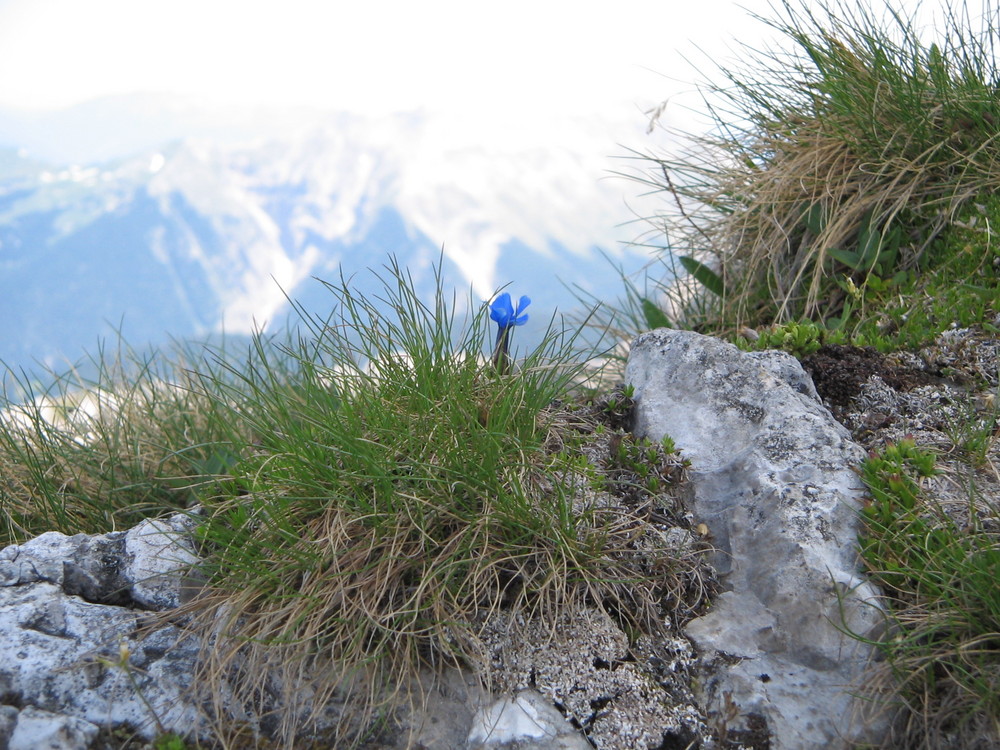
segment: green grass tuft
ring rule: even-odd
[[[203,381],[204,392],[215,395],[213,421],[239,422],[250,437],[215,497],[203,497],[206,519],[198,530],[209,587],[191,606],[198,624],[230,644],[210,653],[206,685],[229,679],[241,664],[234,698],[264,712],[265,674],[287,674],[279,735],[287,741],[309,730],[308,710],[325,704],[335,693],[356,708],[355,719],[337,729],[341,743],[357,738],[420,667],[482,660],[478,629],[502,608],[529,620],[588,604],[607,608],[634,627],[650,627],[659,617],[657,593],[669,577],[643,584],[640,568],[648,553],[634,549],[635,519],[627,503],[602,503],[587,461],[566,446],[557,423],[574,419],[558,402],[571,394],[588,358],[574,350],[576,335],[553,330],[509,372],[498,371],[484,356],[483,343],[493,338],[485,307],[460,324],[438,281],[436,300],[425,306],[405,272],[393,264],[381,279],[385,291],[376,302],[355,296],[346,282],[330,286],[335,313],[323,321],[302,315],[307,333],[276,349],[258,336],[247,361],[221,367]],[[638,493],[659,493],[680,476],[660,447],[635,445],[621,458]],[[302,692],[302,676],[313,675],[310,691]],[[653,468],[644,466],[646,454],[658,461]]]
[[[0,406],[0,546],[19,542],[52,529],[68,534],[99,533],[129,528],[144,518],[186,508],[197,502],[200,487],[210,482],[232,457],[226,446],[234,440],[233,425],[212,420],[211,399],[201,391],[189,367],[201,356],[180,348],[169,354],[144,355],[121,344],[113,354],[103,349],[65,376],[51,376],[51,385],[39,393],[30,378],[7,372],[10,385]],[[84,370],[96,373],[89,377],[81,374]]]
[[[781,0],[773,18],[758,17],[780,40],[763,51],[744,47],[743,61],[719,69],[719,79],[702,87],[713,125],[708,135],[681,134],[690,147],[678,155],[636,154],[647,169],[633,176],[651,190],[664,192],[664,214],[649,219],[654,228],[666,228],[669,245],[660,252],[668,265],[674,257],[692,272],[686,287],[675,285],[656,301],[674,325],[706,330],[733,330],[807,319],[829,326],[849,316],[856,306],[850,289],[901,281],[908,272],[933,266],[937,261],[935,242],[965,207],[1000,189],[1000,109],[995,92],[1000,79],[993,47],[997,34],[994,12],[988,7],[982,30],[965,5],[948,9],[938,40],[926,43],[912,19],[887,5],[880,16],[871,6]],[[625,313],[636,301],[625,297],[622,320],[641,317]]]

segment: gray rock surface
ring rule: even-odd
[[[605,613],[583,610],[554,630],[549,622],[484,638],[497,695],[488,695],[470,670],[435,677],[416,692],[428,698],[423,710],[398,716],[398,746],[521,750],[649,747],[707,739],[711,733],[750,745],[755,736],[776,750],[878,743],[885,724],[862,714],[852,694],[866,675],[871,651],[843,633],[843,628],[874,635],[884,619],[874,602],[878,592],[860,575],[855,546],[862,485],[853,470],[864,454],[818,400],[811,381],[792,356],[777,352],[745,353],[723,342],[688,332],[656,331],[635,340],[625,378],[636,387],[635,433],[658,440],[668,434],[691,462],[687,484],[694,523],[706,523],[718,551],[712,559],[725,589],[707,613],[687,624],[686,635],[651,643],[627,636]],[[0,697],[0,747],[86,747],[99,727],[127,726],[147,740],[162,730],[190,734],[208,727],[204,713],[189,692],[201,647],[172,626],[149,627],[149,612],[172,610],[199,586],[190,569],[196,558],[190,535],[193,519],[181,515],[143,523],[129,531],[93,536],[50,533],[0,551]],[[699,707],[687,678],[697,671]]]
[[[46,722],[54,736],[82,737],[86,726],[128,726],[149,739],[162,730],[189,733],[203,724],[199,710],[185,698],[196,661],[198,645],[180,641],[175,627],[162,627],[151,632],[140,631],[150,604],[177,605],[185,569],[192,556],[189,540],[181,533],[189,520],[180,516],[167,521],[145,522],[129,531],[93,536],[46,533],[24,544],[0,549],[0,694],[23,708],[13,725],[10,746],[45,747],[19,738],[40,736],[44,729],[31,708],[63,716],[63,730],[52,729],[54,720]]]
[[[189,572],[198,561],[190,534],[194,524],[190,516],[174,515],[169,518],[147,520],[126,532],[124,543],[125,576],[131,598],[136,604],[152,610],[161,611],[177,607],[185,593],[185,587],[192,580]]]
[[[670,636],[667,628],[655,638],[645,634],[630,638],[609,614],[592,607],[561,615],[554,623],[536,618],[519,627],[512,627],[511,617],[499,614],[491,618],[482,636],[491,658],[487,669],[497,688],[508,695],[523,696],[538,692],[577,726],[586,728],[586,738],[577,738],[604,750],[631,750],[635,748],[656,748],[673,743],[681,747],[709,733],[695,699],[688,686],[689,667],[695,660],[692,646],[682,635]]]
[[[0,706],[0,746],[10,750],[77,750],[88,747],[95,739],[99,731],[99,727],[87,721],[73,717],[45,711],[29,706],[19,711],[11,706]]]
[[[781,352],[745,353],[731,345],[690,331],[658,330],[639,336],[632,345],[625,380],[635,387],[635,434],[658,440],[668,434],[691,463],[691,509],[697,522],[707,524],[718,552],[714,559],[724,590],[707,614],[690,622],[686,631],[701,651],[703,663],[702,699],[721,730],[760,728],[763,720],[775,750],[806,748],[848,748],[862,742],[876,742],[886,729],[884,719],[863,715],[861,702],[852,696],[866,675],[873,650],[844,634],[844,629],[873,636],[883,621],[876,590],[860,573],[856,544],[863,488],[854,470],[865,455],[816,397],[814,389],[794,358]]]
[[[25,543],[0,550],[0,696],[16,705],[0,705],[0,747],[21,750],[78,750],[90,746],[101,727],[125,727],[147,741],[165,731],[197,735],[210,726],[200,705],[193,704],[191,686],[201,646],[172,626],[149,629],[146,612],[172,609],[183,599],[195,556],[189,535],[192,519],[178,514],[169,518],[143,522],[129,531],[93,536],[48,532]],[[428,699],[422,711],[400,716],[398,747],[456,748],[542,750],[549,748],[588,748],[581,734],[545,699],[537,694],[493,702],[474,674],[451,670],[412,687],[413,693]],[[528,720],[539,722],[553,731],[536,737],[525,727]]]
[[[146,520],[126,532],[116,532],[93,536],[82,534],[67,536],[58,532],[47,532],[20,545],[12,545],[0,550],[0,587],[18,586],[38,582],[51,583],[67,595],[76,596],[93,603],[127,605],[153,610],[164,610],[178,605],[188,569],[197,560],[189,532],[195,522],[188,516],[176,515],[166,519]]]

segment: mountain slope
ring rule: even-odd
[[[627,219],[618,187],[602,182],[604,165],[581,149],[474,145],[433,120],[415,114],[375,120],[339,115],[242,146],[192,138],[132,156],[85,166],[49,166],[8,151],[0,155],[0,314],[8,324],[0,343],[0,359],[16,368],[37,360],[50,364],[75,356],[121,323],[127,340],[134,344],[199,336],[222,330],[239,334],[286,320],[289,296],[318,313],[330,305],[329,293],[312,278],[354,277],[362,290],[372,281],[364,269],[381,267],[391,254],[420,278],[441,255],[446,286],[455,288],[461,301],[470,287],[481,300],[509,282],[514,293],[531,295],[540,331],[555,308],[565,311],[576,302],[559,280],[604,296],[617,294],[618,281],[595,248],[615,249],[615,225]],[[623,257],[634,266],[644,258],[635,251]]]

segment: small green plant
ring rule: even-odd
[[[839,330],[831,330],[809,321],[774,326],[758,333],[758,337],[755,341],[737,340],[742,346],[758,350],[773,349],[781,349],[801,358],[813,353],[826,344],[839,344],[846,343],[847,337]]]
[[[896,688],[910,707],[911,722],[925,720],[933,711],[936,734],[966,730],[972,737],[981,724],[996,726],[1000,711],[1000,592],[995,584],[1000,571],[1000,537],[980,526],[975,513],[969,518],[975,529],[962,528],[944,509],[928,502],[919,482],[935,473],[934,453],[918,448],[912,440],[903,440],[871,455],[863,464],[862,475],[873,497],[864,511],[866,529],[860,540],[863,557],[876,580],[889,592],[896,636],[878,644],[891,668]]]
[[[620,433],[612,436],[610,447],[610,464],[607,468],[608,488],[613,494],[645,497],[657,494],[669,487],[678,484],[689,462],[678,455],[673,440],[668,436],[657,444],[647,438],[636,439],[629,433]]]
[[[641,312],[648,330],[654,330],[660,328],[672,328],[671,322],[665,313],[651,300],[642,296],[639,300],[641,307]]]
[[[634,387],[630,383],[614,387],[611,392],[601,399],[599,406],[610,426],[617,429],[628,429],[634,407]]]
[[[989,393],[989,398],[979,408],[971,401],[959,407],[954,415],[947,421],[944,430],[956,449],[974,470],[989,467],[993,448],[997,439],[997,407],[993,393]]]
[[[154,740],[153,745],[154,750],[188,750],[188,746],[182,737],[172,733],[168,733],[159,736]]]
[[[690,256],[682,256],[677,259],[687,272],[710,293],[720,298],[724,298],[726,295],[725,283],[721,277],[707,265]]]
[[[920,348],[931,344],[941,332],[952,328],[974,326],[989,331],[996,328],[993,323],[1000,311],[1000,286],[997,282],[997,264],[992,231],[1000,216],[1000,199],[991,196],[967,205],[933,243],[929,253],[934,260],[926,269],[908,272],[902,280],[882,280],[870,276],[865,285],[864,302],[867,312],[858,311],[849,330],[852,341],[863,339],[883,351]]]
[[[891,529],[901,524],[908,524],[911,531],[918,531],[926,526],[917,504],[920,496],[919,478],[932,476],[935,470],[935,457],[933,453],[919,448],[912,439],[905,439],[894,444],[887,445],[882,451],[873,454],[862,464],[862,476],[872,495],[872,501],[864,508],[864,515],[870,526],[884,530]],[[898,590],[907,582],[901,579],[909,575],[911,561],[907,553],[901,554],[894,545],[897,540],[895,536],[872,535],[862,541],[862,552],[871,565],[878,560],[880,577]]]
[[[137,676],[136,668],[131,663],[131,650],[127,641],[123,637],[118,644],[117,659],[98,658],[99,662],[103,667],[114,670],[126,677],[134,693],[144,705],[149,715],[155,723],[157,730],[157,736],[153,743],[155,750],[186,750],[187,746],[183,739],[178,735],[172,732],[167,732],[157,711],[148,700]]]
[[[899,254],[902,237],[902,231],[898,225],[889,230],[874,226],[874,210],[870,210],[862,219],[856,240],[856,250],[844,250],[837,248],[828,248],[827,253],[835,260],[846,266],[863,278],[873,275],[879,278],[886,278],[894,272]]]

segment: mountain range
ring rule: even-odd
[[[573,287],[603,299],[622,293],[621,281],[611,261],[632,270],[648,261],[648,251],[627,245],[638,234],[628,197],[640,191],[611,177],[615,154],[626,152],[611,139],[606,125],[591,119],[564,123],[559,143],[537,144],[525,138],[479,143],[471,126],[415,112],[375,118],[338,113],[289,122],[289,116],[264,120],[254,133],[250,116],[229,118],[240,125],[239,138],[224,129],[191,129],[191,112],[158,121],[149,114],[151,102],[126,103],[116,100],[64,115],[60,141],[59,119],[0,112],[0,157],[0,315],[7,325],[0,339],[0,360],[15,371],[70,362],[118,329],[132,345],[208,336],[222,330],[236,335],[287,321],[290,298],[318,314],[331,306],[331,295],[317,279],[351,278],[360,293],[372,292],[369,268],[380,269],[391,256],[412,273],[421,293],[430,294],[432,268],[440,258],[445,285],[456,290],[458,299],[487,299],[501,286],[532,297],[536,336],[557,309],[563,313],[580,306]],[[125,132],[116,152],[114,134],[104,130],[118,126]],[[162,127],[144,129],[142,116]]]

